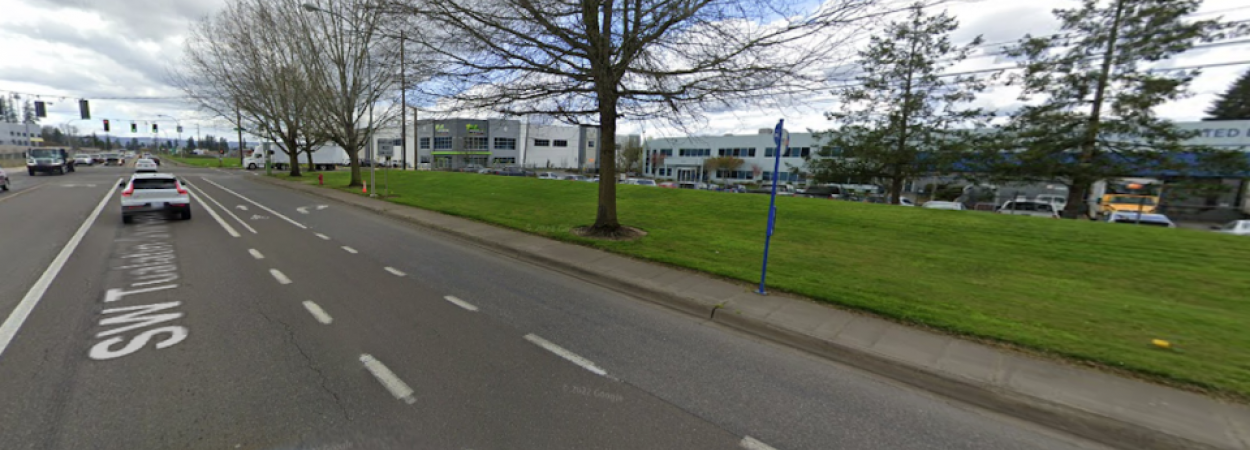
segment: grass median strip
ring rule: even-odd
[[[1198,231],[1009,216],[965,211],[946,211],[799,198],[779,198],[777,226],[772,242],[768,280],[771,287],[913,323],[1133,372],[1149,378],[1203,389],[1244,400],[1250,399],[1250,314],[1250,239]],[[749,282],[758,282],[769,196],[627,186],[619,186],[618,205],[621,222],[648,231],[647,237],[629,242],[585,240],[568,230],[594,221],[597,184],[456,173],[392,171],[388,174],[392,201]],[[360,188],[346,188],[348,172],[325,172],[325,185],[359,194]],[[1171,350],[1151,346],[1152,338],[1170,341]],[[302,182],[316,185],[316,176],[304,176]]]
[[[198,167],[241,167],[240,162],[237,157],[232,157],[223,158],[219,161],[216,156],[181,156],[161,155],[161,157],[166,158],[188,165]]]

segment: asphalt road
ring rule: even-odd
[[[289,449],[419,448],[439,449],[1076,449],[1097,447],[1072,438],[885,381],[847,367],[768,343],[551,271],[504,257],[445,236],[350,207],[258,182],[238,171],[168,169],[187,179],[196,198],[191,221],[167,221],[156,216],[122,226],[114,186],[128,169],[95,167],[64,176],[14,177],[14,190],[0,196],[0,320],[0,388],[0,449]],[[5,347],[5,330],[17,331]]]

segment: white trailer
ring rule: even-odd
[[[265,142],[255,151],[245,158],[243,164],[246,169],[250,170],[263,169],[265,165],[265,152],[269,154],[269,161],[276,170],[286,170],[290,163],[288,155],[276,143]],[[316,170],[334,170],[340,165],[348,164],[348,156],[346,151],[340,147],[331,145],[325,145],[320,147],[312,153],[313,165]],[[307,155],[301,153],[296,164],[307,165]]]

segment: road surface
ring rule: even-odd
[[[188,180],[195,198],[192,220],[174,222],[151,216],[123,226],[117,201],[126,168],[86,167],[66,176],[13,176],[14,189],[0,198],[0,380],[0,449],[699,449],[1089,449],[1095,445],[890,382],[850,368],[710,324],[571,277],[486,251],[442,234],[255,180],[252,173],[207,169],[166,169]]]

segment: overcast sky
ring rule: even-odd
[[[135,120],[165,119],[159,115],[178,117],[185,128],[184,139],[200,126],[201,133],[233,136],[228,123],[195,110],[191,104],[175,99],[182,93],[168,85],[166,73],[177,68],[183,37],[191,22],[214,12],[228,0],[0,0],[0,96],[10,91],[42,94],[42,99],[53,103],[43,124],[60,125],[77,118],[76,98],[91,99],[93,120],[74,122],[84,132],[102,132],[101,119],[108,118],[119,124]],[[964,0],[947,7],[962,23],[954,41],[966,42],[981,34],[990,43],[1016,40],[1027,33],[1048,34],[1058,30],[1050,9],[1075,5],[1075,0]],[[700,134],[748,133],[771,126],[784,116],[791,131],[829,128],[821,113],[838,105],[815,97],[807,103],[786,108],[746,108],[709,117],[706,126],[698,126]],[[1166,106],[1158,112],[1164,117],[1180,121],[1198,120],[1215,95],[1223,90],[1243,71],[1250,69],[1250,64],[1208,68],[1191,86],[1195,96]],[[1192,51],[1164,64],[1176,67],[1250,60],[1250,43]],[[1222,16],[1227,20],[1250,20],[1250,7],[1245,0],[1205,0],[1200,19]],[[977,102],[987,108],[1007,108],[1017,104],[1015,92],[1006,87],[986,91]],[[653,124],[622,124],[621,133],[645,131],[647,137],[672,136],[680,132]],[[1006,65],[990,56],[968,60],[957,69],[975,70]],[[167,97],[171,100],[126,100],[137,97]],[[175,128],[162,123],[161,129],[172,132]]]

